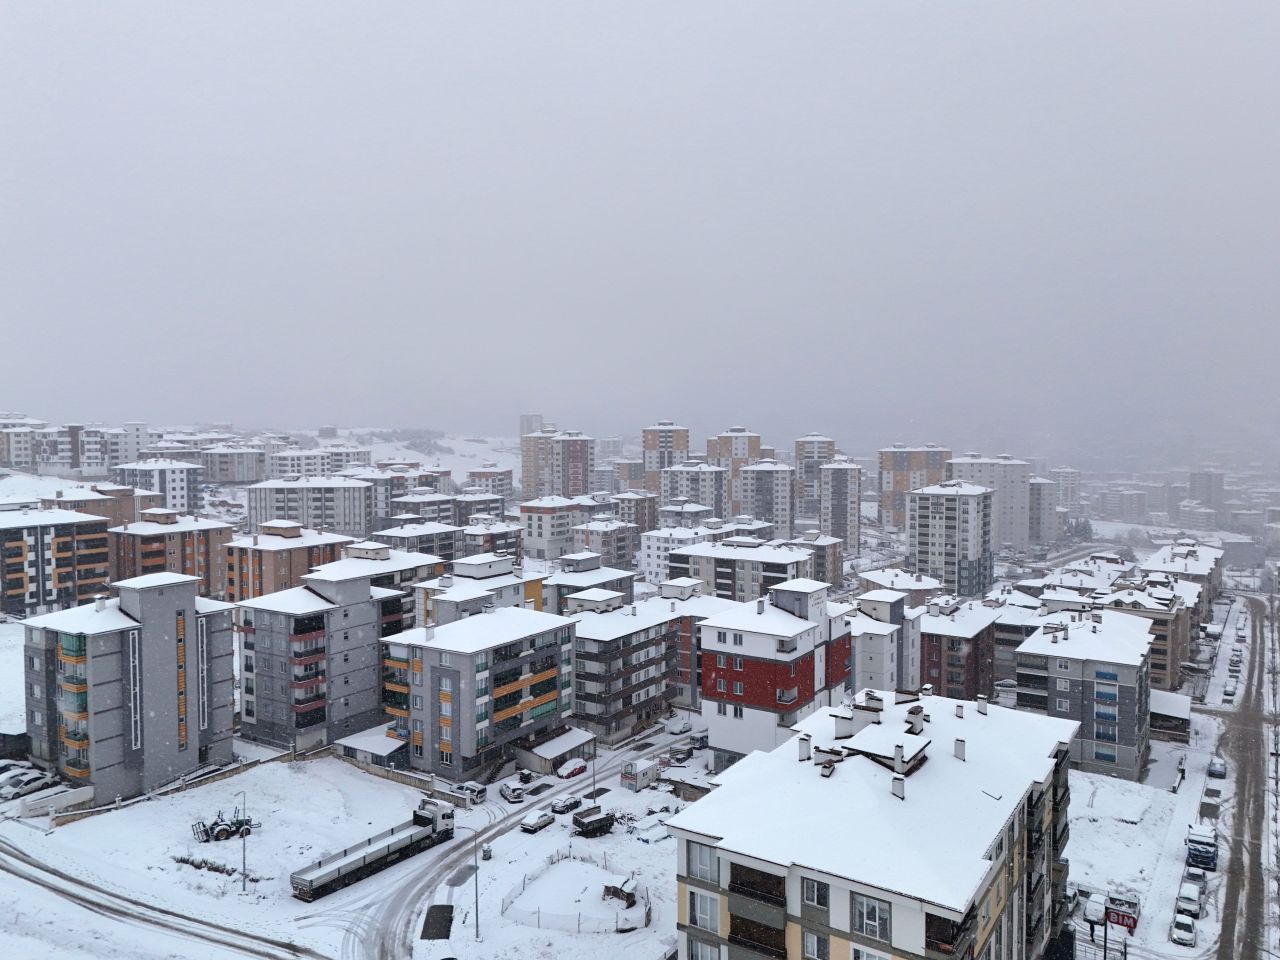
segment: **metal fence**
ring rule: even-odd
[[[637,907],[614,910],[612,917],[578,912],[566,913],[516,907],[514,903],[524,893],[528,886],[556,864],[568,858],[589,863],[606,870],[610,869],[607,855],[597,855],[564,847],[548,855],[540,865],[525,874],[502,898],[501,914],[516,923],[541,929],[554,929],[574,933],[589,933],[628,932],[652,924],[652,906],[647,887],[636,885]]]

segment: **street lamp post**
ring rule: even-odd
[[[242,845],[242,894],[247,892],[247,837],[243,825],[240,830]],[[248,817],[247,812],[247,794],[245,790],[240,790],[238,793],[242,800],[241,808],[242,816],[247,822]]]
[[[478,828],[462,825],[455,825],[459,829],[470,830],[473,834],[473,877],[475,904],[475,940],[480,941],[479,901],[478,882],[479,865],[478,850],[478,838],[479,832]]]

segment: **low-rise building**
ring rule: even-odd
[[[1103,611],[1090,615],[1064,615],[1034,632],[1017,650],[1017,707],[1076,722],[1078,729],[1071,746],[1071,762],[1080,769],[1136,781],[1142,778],[1149,755],[1150,725],[1150,620],[1117,611]]]
[[[306,528],[297,522],[285,520],[268,520],[258,525],[259,532],[230,540],[226,546],[226,600],[236,602],[300,586],[303,577],[315,567],[340,559],[342,547],[355,541],[349,536]]]
[[[716,779],[717,787],[666,822],[676,844],[678,960],[762,956],[792,960],[879,960],[890,957],[1018,958],[1040,960],[1061,926],[1068,869],[1068,749],[1076,724],[987,704],[863,691],[851,705],[822,708],[795,725],[792,737],[768,752],[752,753]],[[865,829],[819,829],[822,824],[859,824]]]
[[[907,596],[907,607],[917,607],[923,605],[930,597],[944,592],[941,580],[916,572],[907,571],[899,568],[881,568],[883,569],[859,571],[858,575],[863,592],[881,589],[893,590],[903,593]]]
[[[100,596],[89,603],[26,620],[24,655],[27,723],[33,758],[78,785],[93,787],[93,802],[100,804],[141,795],[209,764],[232,760],[233,606],[198,596],[199,579],[175,573],[159,573],[116,582],[117,598]]]
[[[521,607],[504,607],[442,625],[417,627],[386,642],[383,655],[386,712],[394,722],[387,733],[410,743],[410,766],[457,782],[474,778],[482,768],[493,768],[510,759],[512,748],[529,743],[564,725],[572,710],[572,670],[575,623],[570,619]]]
[[[158,507],[143,511],[139,520],[109,529],[109,562],[112,580],[124,580],[148,574],[168,571],[196,577],[200,582],[199,593],[222,600],[226,594],[227,545],[233,536],[231,524],[195,516],[184,516],[173,510]]]

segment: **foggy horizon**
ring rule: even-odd
[[[814,429],[859,452],[897,441],[1051,456],[1098,432],[1210,450],[1226,440],[1273,443],[1216,415],[1273,407],[1280,263],[1274,58],[1280,15],[1274,6],[1162,4],[913,8],[820,4],[803,8],[605,4],[469,9],[392,6],[375,19],[336,4],[228,5],[207,9],[10,6],[0,16],[0,113],[11,147],[0,162],[0,302],[12,351],[0,404],[52,420],[232,421],[249,425],[379,424],[514,437],[521,411],[599,436],[626,435],[667,416],[706,436],[740,423],[781,444]]]

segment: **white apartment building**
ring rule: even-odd
[[[796,472],[796,490],[797,510],[805,517],[817,516],[819,509],[820,484],[819,473],[820,467],[836,458],[836,441],[831,438],[812,432],[794,441],[794,464]]]
[[[904,691],[918,691],[921,686],[921,650],[920,627],[925,608],[908,606],[908,596],[898,591],[879,589],[865,592],[858,597],[855,611],[847,619],[852,646],[850,687],[855,690],[871,688]]]
[[[790,539],[793,535],[796,512],[795,491],[796,487],[795,468],[771,459],[765,459],[742,467],[739,474],[740,496],[743,511],[774,524],[777,538]]]
[[[372,519],[372,486],[368,482],[344,477],[305,477],[273,479],[248,487],[248,517],[250,532],[259,532],[262,523],[278,519],[292,521],[306,527],[362,538],[370,532]]]
[[[119,484],[145,490],[151,490],[165,495],[165,507],[182,513],[197,513],[204,502],[199,488],[203,478],[203,469],[200,465],[172,459],[152,459],[121,464],[112,469],[112,479]]]
[[[1072,516],[1078,515],[1080,508],[1081,480],[1081,472],[1074,468],[1067,466],[1050,469],[1047,477],[1057,483],[1058,505],[1067,508]]]
[[[712,516],[724,517],[730,514],[729,469],[700,461],[688,460],[661,470],[661,495],[663,505],[680,500],[703,504],[710,508]]]
[[[908,493],[907,557],[905,567],[908,571],[937,579],[948,592],[962,596],[982,596],[991,588],[995,560],[992,545],[992,491],[986,487],[960,481],[945,481]]]
[[[850,557],[860,555],[861,523],[862,472],[856,463],[844,456],[837,456],[832,460],[817,467],[818,507],[819,528],[823,534],[838,538],[844,541],[846,555]]]
[[[466,475],[466,485],[484,493],[500,498],[504,504],[514,496],[513,470],[509,468],[499,468],[495,462],[485,462],[479,469],[469,470]]]
[[[519,509],[524,528],[523,542],[525,555],[539,559],[555,559],[573,551],[573,527],[579,523],[582,516],[581,506],[570,499],[558,496],[543,496],[521,504]]]
[[[743,602],[763,596],[772,588],[790,580],[812,578],[813,554],[808,550],[796,547],[766,545],[760,539],[748,537],[731,537],[715,543],[700,543],[672,550],[668,558],[668,579],[691,578],[702,581],[706,586],[706,593]]]
[[[992,543],[997,552],[1008,546],[1016,550],[1024,550],[1029,546],[1031,514],[1030,491],[1031,466],[1027,461],[1014,458],[1007,454],[987,458],[977,453],[967,453],[948,461],[948,478],[986,487],[992,491]]]

